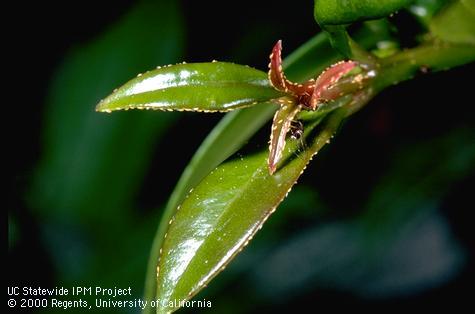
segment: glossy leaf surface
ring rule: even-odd
[[[151,300],[155,299],[156,289],[156,272],[157,262],[164,235],[168,226],[168,221],[173,215],[176,208],[181,202],[191,188],[195,186],[210,172],[218,165],[238,150],[259,129],[264,125],[278,107],[274,104],[269,103],[262,106],[255,106],[234,111],[227,114],[213,129],[208,135],[194,155],[183,172],[168,201],[160,223],[152,247],[147,272],[145,294],[146,300]],[[147,307],[143,313],[152,313],[152,308]]]
[[[179,64],[155,69],[133,79],[118,89],[98,104],[97,110],[107,112],[128,109],[147,109],[212,112],[221,111],[228,111],[271,100],[283,95],[269,85],[266,73],[246,66],[222,62]]]
[[[416,17],[420,23],[426,27],[430,24],[434,15],[442,8],[447,4],[448,0],[416,0],[408,7],[408,11]]]
[[[224,119],[217,125],[203,143],[185,170],[170,198],[156,234],[149,261],[145,295],[148,300],[154,299],[156,292],[156,276],[157,262],[169,221],[174,214],[176,208],[184,198],[189,190],[194,187],[213,169],[233,153],[260,128],[256,121],[260,121],[261,125],[272,116],[274,109],[269,106],[256,106],[228,113]],[[339,57],[332,48],[325,33],[321,32],[284,59],[283,66],[289,78],[296,81],[302,81],[310,78],[323,70],[329,65],[337,61]],[[355,37],[362,46],[368,48],[372,47],[379,41],[387,38],[388,34],[386,27],[374,27],[368,23],[355,33]],[[319,114],[327,113],[339,107],[348,100],[341,102],[332,102],[317,109]],[[306,111],[300,113],[299,118],[308,121],[313,119],[315,113]],[[151,313],[151,308],[145,308],[144,313]],[[241,125],[247,125],[244,130]],[[233,142],[228,140],[234,138]]]
[[[320,25],[336,25],[347,24],[362,20],[375,19],[387,16],[388,15],[411,4],[414,0],[342,0],[315,0],[314,13],[315,18]]]
[[[278,106],[267,105],[250,107],[228,113],[212,131],[203,142],[182,174],[168,202],[152,246],[147,273],[145,293],[145,299],[150,300],[155,299],[156,289],[156,270],[159,253],[168,224],[169,219],[173,216],[175,210],[191,188],[196,186],[207,174],[236,151],[258,130],[271,118]],[[320,33],[290,55],[284,61],[284,68],[291,78],[298,81],[308,79],[337,59],[329,43],[327,37],[324,33]],[[143,313],[151,313],[151,309],[146,308]],[[377,38],[376,35],[369,38]]]
[[[249,241],[283,199],[300,175],[311,158],[333,135],[342,119],[342,115],[335,111],[325,120],[322,128],[318,127],[318,118],[311,120],[306,126],[306,144],[303,148],[300,141],[289,140],[282,156],[282,164],[274,175],[269,175],[267,162],[268,152],[265,148],[259,153],[229,161],[219,166],[213,171],[197,186],[191,190],[170,221],[161,252],[158,270],[158,279],[157,298],[168,301],[190,298],[208,283]],[[166,313],[171,308],[160,308],[157,313]]]

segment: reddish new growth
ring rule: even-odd
[[[276,89],[293,95],[304,108],[310,110],[315,110],[318,106],[320,104],[333,99],[335,97],[328,92],[340,78],[353,69],[358,64],[353,61],[341,61],[331,66],[321,73],[316,80],[312,79],[301,84],[294,83],[288,80],[283,73],[281,52],[282,48],[282,43],[280,39],[275,45],[270,56],[269,70],[268,75],[270,81],[273,87]]]
[[[345,94],[346,84],[343,84],[340,89],[337,84],[341,78],[358,65],[353,61],[341,61],[331,66],[321,73],[316,80],[312,79],[306,82],[300,84],[289,81],[283,73],[281,51],[283,46],[280,39],[273,48],[270,58],[268,77],[270,82],[275,89],[287,93],[289,97],[285,97],[277,100],[281,105],[280,109],[275,114],[272,127],[270,142],[268,164],[270,175],[276,171],[277,164],[282,156],[283,148],[284,150],[286,136],[290,129],[293,119],[301,109],[312,110],[316,110],[320,104],[333,100]],[[354,80],[350,80],[349,84],[354,85]]]

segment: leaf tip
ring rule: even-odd
[[[286,82],[287,84],[285,77],[283,73],[281,51],[282,53],[282,40],[278,40],[272,49],[271,53],[269,56],[270,61],[268,65],[269,69],[268,74],[268,78],[272,86],[276,89],[280,91],[287,91]]]
[[[96,105],[95,110],[97,112],[106,113],[110,113],[113,111],[108,107],[108,103],[103,99]]]
[[[276,169],[276,163],[270,160],[268,162],[268,166],[269,174],[272,175],[275,173]]]

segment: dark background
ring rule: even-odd
[[[10,104],[18,115],[11,137],[15,150],[8,194],[8,285],[53,287],[78,285],[131,286],[137,298],[141,295],[148,252],[161,211],[181,172],[193,153],[222,115],[149,113],[118,113],[118,118],[93,113],[94,103],[133,75],[163,63],[220,60],[246,64],[265,70],[270,48],[277,39],[284,39],[284,56],[318,32],[309,1],[296,1],[279,6],[275,1],[246,1],[216,4],[205,1],[181,1],[170,19],[178,15],[180,30],[167,32],[167,46],[160,46],[161,35],[157,35],[157,43],[146,44],[153,40],[153,26],[144,37],[144,43],[118,57],[116,51],[129,37],[116,38],[101,46],[102,34],[110,32],[139,5],[139,1],[116,1],[113,5],[89,1],[33,4],[13,10],[22,20],[9,29],[19,69],[13,72],[14,101]],[[389,308],[412,306],[437,307],[441,305],[468,304],[474,268],[471,217],[475,159],[475,138],[472,93],[466,85],[473,74],[473,64],[446,72],[427,75],[388,89],[348,122],[333,142],[314,161],[288,198],[249,247],[199,297],[212,300],[213,308],[204,313],[236,313],[293,312],[297,304],[309,304],[315,307]],[[112,68],[109,81],[101,80],[102,59],[110,54],[118,58],[106,64]],[[268,132],[266,127],[249,145],[263,145]],[[159,25],[164,13],[148,12],[158,19],[142,26]],[[108,187],[108,181],[122,180],[126,183]],[[80,103],[81,95],[89,95],[90,102]],[[139,148],[134,146],[137,138],[145,139]],[[155,49],[171,53],[153,56]],[[125,166],[128,176],[119,176]],[[104,135],[100,140],[95,140],[95,133]],[[413,23],[403,16],[402,23]],[[135,166],[128,166],[131,159],[136,161]],[[60,101],[70,97],[71,104]],[[83,118],[86,111],[92,118]],[[83,146],[74,145],[82,139]]]

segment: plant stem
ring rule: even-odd
[[[436,41],[431,41],[415,48],[407,49],[387,58],[381,60],[379,64],[380,69],[374,82],[374,87],[378,92],[390,85],[398,84],[399,82],[413,78],[416,74],[445,70],[475,61],[475,46],[471,45],[459,45]]]

